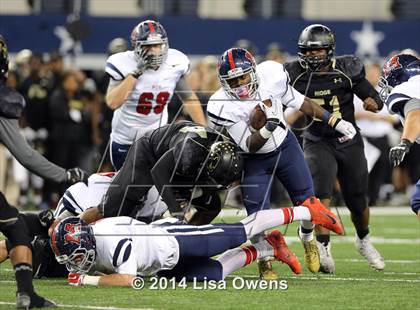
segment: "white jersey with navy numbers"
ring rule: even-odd
[[[128,94],[125,102],[114,113],[112,123],[112,128],[111,139],[116,143],[129,145],[139,138],[147,131],[167,124],[168,116],[167,105],[173,96],[176,85],[182,76],[188,73],[190,64],[187,56],[178,50],[173,49],[169,49],[167,57],[164,62],[157,70],[149,69],[144,72],[139,78],[132,92]],[[127,76],[136,70],[137,66],[137,62],[133,50],[111,55],[107,61],[105,71],[111,76],[110,87],[122,81]]]
[[[137,274],[145,276],[153,275],[162,270],[172,269],[177,263],[179,259],[179,246],[174,236],[168,234],[164,228],[158,225],[147,225],[144,223],[133,219],[129,217],[114,217],[100,220],[94,223],[92,226],[96,242],[96,258],[93,270],[110,274],[114,273],[135,275]]]
[[[224,126],[230,135],[241,148],[243,151],[249,151],[246,142],[247,138],[252,134],[249,119],[254,108],[262,101],[269,99],[273,105],[276,105],[279,111],[283,111],[282,104],[299,110],[305,97],[289,85],[289,78],[287,73],[281,64],[273,61],[265,61],[257,65],[256,71],[259,78],[259,86],[257,94],[254,100],[236,100],[226,94],[222,88],[211,96],[208,103],[207,112],[211,121],[218,126]],[[287,134],[287,129],[277,127],[273,134],[266,142],[256,153],[267,153],[273,151],[278,148],[285,138]],[[283,112],[280,112],[280,121],[285,124]]]
[[[88,178],[88,182],[87,186],[84,182],[79,182],[69,187],[65,192],[60,200],[54,213],[54,217],[56,218],[60,217],[63,212],[68,211],[67,215],[72,215],[77,216],[89,208],[96,207],[101,203],[111,183],[117,174],[113,172],[107,173],[99,173],[93,174]],[[161,198],[155,186],[153,186],[149,191],[143,207],[136,216],[147,218],[159,218],[168,208]]]
[[[386,104],[391,114],[397,114],[403,125],[405,120],[404,111],[404,106],[409,100],[413,98],[420,99],[420,75],[417,75],[410,78],[409,80],[394,87],[388,97]],[[420,137],[415,141],[420,144]]]

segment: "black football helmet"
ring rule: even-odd
[[[0,37],[0,79],[5,79],[8,71],[8,63],[9,65],[8,58],[8,51],[7,46],[5,40],[1,34]]]
[[[323,25],[319,24],[314,24],[305,28],[301,33],[299,37],[298,44],[299,50],[298,54],[300,63],[303,68],[308,69],[312,71],[316,71],[324,67],[328,66],[331,62],[335,52],[335,37],[332,31],[327,27]],[[321,57],[313,55],[306,55],[307,51],[314,50],[318,50],[320,49],[325,49],[327,53],[326,57]]]
[[[242,156],[238,153],[238,149],[234,143],[230,142],[216,142],[211,145],[209,153],[206,164],[206,171],[209,177],[216,183],[221,185],[224,187],[230,186],[229,185],[234,182],[240,180],[244,164]]]
[[[139,58],[145,45],[149,45],[162,44],[161,52],[159,54],[155,54],[149,55],[148,61],[152,67],[159,67],[164,61],[166,59],[169,47],[167,34],[165,30],[162,25],[158,22],[151,20],[147,20],[140,23],[132,29],[131,38],[131,43],[135,53]]]

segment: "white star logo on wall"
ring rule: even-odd
[[[383,40],[385,36],[383,32],[378,31],[374,31],[372,22],[364,22],[361,31],[352,31],[350,35],[352,39],[356,42],[357,48],[355,54],[360,57],[367,56],[373,57],[379,55],[378,44]]]

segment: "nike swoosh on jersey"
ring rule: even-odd
[[[117,150],[120,152],[127,152],[129,150],[119,149]]]

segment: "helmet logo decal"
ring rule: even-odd
[[[246,50],[245,57],[246,58],[253,64],[255,64],[255,61],[251,53],[247,51]]]
[[[64,229],[67,233],[65,234],[64,239],[65,243],[71,243],[80,244],[81,237],[80,239],[81,228],[80,224],[66,223],[64,227]]]
[[[385,77],[388,77],[392,70],[398,69],[402,68],[402,66],[399,61],[398,56],[397,54],[396,56],[392,57],[386,64],[383,69],[383,73]]]
[[[243,69],[241,67],[237,67],[237,68],[232,69],[228,71],[228,75],[234,77],[236,77],[244,74]]]

